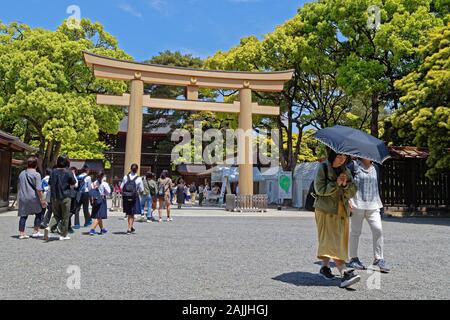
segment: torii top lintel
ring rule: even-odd
[[[106,79],[128,81],[139,79],[146,83],[165,85],[182,86],[194,86],[215,89],[230,89],[237,90],[245,88],[249,88],[255,91],[268,92],[278,92],[282,91],[284,87],[284,83],[292,79],[294,70],[275,72],[246,72],[203,70],[147,64],[115,59],[83,51],[85,62],[93,70],[96,77]]]

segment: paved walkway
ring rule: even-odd
[[[265,214],[233,214],[217,209],[193,208],[174,211],[174,221],[170,223],[137,223],[137,235],[125,236],[126,224],[120,218],[121,214],[112,213],[106,223],[111,233],[103,236],[88,237],[86,229],[79,230],[68,242],[52,241],[44,243],[40,240],[17,240],[17,221],[16,213],[0,214],[0,299],[397,299],[450,299],[449,255],[450,241],[450,219],[389,218],[384,221],[387,261],[394,271],[388,275],[361,273],[362,281],[350,291],[337,288],[338,282],[326,282],[319,277],[316,255],[316,233],[313,215],[305,212],[272,210]],[[372,243],[369,228],[365,224],[360,246],[360,257],[365,263],[371,260]],[[68,271],[77,273],[80,269],[80,289],[76,289],[76,281],[72,282],[72,289],[67,288]]]

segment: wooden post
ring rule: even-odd
[[[199,97],[199,91],[198,93],[199,88],[196,86],[188,86],[186,90],[186,99],[189,100],[193,101],[197,101]]]
[[[131,81],[131,94],[130,105],[128,111],[128,126],[126,142],[126,148],[125,161],[124,174],[128,173],[132,164],[135,163],[139,165],[139,169],[138,174],[140,174],[141,158],[142,133],[143,127],[143,113],[142,109],[143,105],[144,82],[138,79],[136,79]]]
[[[252,146],[252,134],[246,135],[244,134],[246,142],[242,145],[244,149],[238,150],[238,152],[244,152],[244,163],[239,165],[239,189],[240,195],[253,195],[253,155],[251,154]],[[240,102],[239,125],[239,129],[243,130],[245,133],[252,132],[252,92],[250,88],[245,88],[240,90]]]

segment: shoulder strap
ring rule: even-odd
[[[35,184],[33,184],[31,180],[29,179],[31,179],[27,172],[25,172],[25,174],[27,181],[31,188],[35,191],[37,191]]]
[[[328,180],[328,166],[326,162],[322,164],[323,170],[324,168],[325,178],[328,183],[329,178]]]

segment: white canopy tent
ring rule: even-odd
[[[213,168],[212,167],[211,174],[211,182],[214,183],[222,183],[226,177],[228,177],[228,181],[232,183],[240,181],[239,180],[239,167],[235,167],[221,166],[220,165]],[[264,178],[258,168],[254,167],[253,168],[253,172],[254,182],[260,182],[264,181]]]
[[[316,175],[317,169],[321,163],[318,162],[308,162],[297,165],[294,171],[293,201],[293,206],[297,208],[303,208],[306,198],[309,189],[311,184],[314,180]]]
[[[279,188],[278,179],[278,173],[283,170],[282,169],[281,167],[272,167],[268,168],[263,168],[262,170],[262,174],[264,178],[265,182],[265,192],[268,196],[269,200],[269,204],[274,204],[278,203]]]

